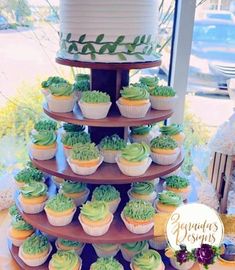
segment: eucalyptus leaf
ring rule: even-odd
[[[86,36],[86,34],[82,34],[84,35],[81,35],[78,42],[81,43],[85,40]]]
[[[143,50],[143,54],[146,54],[148,50],[149,46],[145,46]]]
[[[137,53],[139,54],[135,54],[136,58],[140,60],[144,60],[144,58],[141,54]]]
[[[73,43],[69,45],[68,52],[71,53],[72,51],[76,51],[77,53],[78,49],[76,43]]]
[[[71,33],[68,33],[66,39],[67,42],[69,42],[71,38]]]
[[[148,56],[149,55],[152,53],[153,49],[154,48],[150,47],[147,52]]]
[[[101,35],[98,35],[96,39],[96,43],[100,43],[104,38],[104,34],[99,34]]]
[[[108,49],[108,44],[104,44],[101,48],[100,46],[99,53],[102,54]]]
[[[108,46],[107,47],[110,53],[114,53],[117,47],[117,44],[108,44]]]
[[[92,43],[87,43],[87,46],[89,50],[93,53],[97,52],[96,51],[94,45],[90,44]]]
[[[91,55],[91,59],[94,60],[96,59],[96,57],[95,53],[92,53]]]
[[[127,60],[126,56],[122,53],[118,53],[118,56],[120,60]]]
[[[129,44],[126,46],[129,52],[133,52],[135,49],[133,45],[131,44]]]
[[[88,44],[84,45],[81,52],[84,53],[86,53],[88,49],[88,45],[86,45]]]
[[[146,43],[149,43],[151,40],[151,35],[148,35]]]
[[[140,42],[142,45],[145,41],[146,35],[143,35],[141,38]]]
[[[138,44],[140,40],[140,36],[137,36],[134,40],[133,44],[137,45]]]
[[[125,38],[126,37],[122,35],[120,36],[116,39],[115,43],[118,44],[122,43]]]

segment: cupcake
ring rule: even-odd
[[[135,143],[127,145],[121,152],[120,156],[116,158],[116,159],[118,166],[122,173],[128,176],[139,176],[144,174],[149,167],[152,161],[150,157],[149,156],[150,151],[149,146],[145,143],[141,142],[143,143]]]
[[[52,76],[50,77],[46,80],[41,83],[41,87],[42,87],[41,91],[44,96],[47,96],[49,93],[49,86],[53,85],[51,84],[63,83],[67,83],[68,81],[60,77],[56,76]]]
[[[70,83],[64,83],[55,83],[49,86],[49,93],[50,94],[46,95],[46,100],[48,104],[50,111],[58,113],[65,113],[70,112],[73,110],[76,100],[76,98],[74,92]]]
[[[189,181],[187,178],[175,175],[176,176],[171,176],[167,178],[164,184],[166,190],[172,191],[177,194],[181,196],[183,199],[183,200],[187,199],[191,191],[191,186]]]
[[[49,270],[80,270],[82,266],[82,262],[74,250],[70,250],[66,251],[62,250],[60,250],[53,254],[51,259],[49,262]]]
[[[150,99],[152,108],[158,110],[172,110],[176,101],[177,95],[176,97],[176,93],[172,87],[166,86],[156,86],[150,93]]]
[[[145,239],[144,241],[133,242],[129,243],[125,243],[121,245],[121,251],[122,255],[125,260],[130,262],[134,255],[135,255],[144,250],[147,250],[149,247],[148,243]]]
[[[153,203],[156,198],[156,196],[155,187],[153,183],[147,182],[136,182],[131,185],[131,189],[128,191],[128,195],[130,199],[131,200],[135,199],[139,200],[143,200],[148,201],[151,203]]]
[[[88,197],[90,192],[85,183],[78,182],[64,181],[61,185],[61,187],[60,192],[66,197],[73,199],[77,207],[81,205],[86,201]]]
[[[117,101],[116,103],[119,109],[122,116],[129,118],[144,118],[147,113],[150,107],[149,94],[147,90],[144,88],[131,86],[129,87],[124,87],[120,92],[121,96]]]
[[[8,238],[12,241],[13,245],[17,246],[19,247],[28,237],[34,233],[34,228],[21,217],[21,215],[17,214],[13,217],[12,218],[11,225],[8,232]]]
[[[76,74],[75,79],[75,81],[73,85],[73,90],[75,91],[76,97],[77,95],[78,99],[80,99],[83,92],[91,90],[90,89],[90,76],[87,74]]]
[[[146,144],[150,144],[150,141],[154,138],[155,134],[152,131],[152,126],[150,125],[142,125],[144,126],[135,127],[131,127],[131,129],[130,138],[132,142],[138,142],[136,143],[145,142]]]
[[[176,124],[172,124],[168,126],[162,126],[160,129],[161,134],[170,136],[171,138],[177,142],[179,147],[183,145],[185,138],[185,133],[184,135],[182,125]]]
[[[111,136],[107,136],[102,139],[99,144],[99,148],[101,153],[104,158],[104,162],[111,163],[116,163],[116,158],[126,146],[126,144],[125,140],[121,139],[118,135],[115,134]]]
[[[58,238],[55,243],[55,245],[58,251],[59,250],[63,250],[67,251],[71,250],[75,250],[76,253],[80,256],[82,252],[85,245],[85,244],[80,242],[67,240],[66,239]]]
[[[69,224],[72,220],[76,210],[76,206],[72,199],[64,196],[63,194],[57,194],[57,195],[49,199],[46,204],[44,209],[46,213],[49,223],[54,226],[64,226]]]
[[[31,142],[29,146],[30,152],[33,158],[39,160],[48,160],[54,158],[57,149],[56,134],[52,131],[41,131],[31,135]]]
[[[82,143],[81,144],[89,143],[91,142],[90,135],[84,131],[80,131],[82,132],[67,132],[66,134],[62,135],[62,137],[61,141],[63,145],[64,152],[66,157],[69,157],[71,152],[72,147],[76,144]]]
[[[167,240],[165,236],[158,236],[156,237],[152,238],[154,239],[149,240],[149,244],[151,248],[158,250],[165,250],[167,247]]]
[[[58,189],[59,187],[60,189],[60,186],[65,180],[62,178],[56,176],[52,176],[51,178],[54,183]]]
[[[80,100],[78,103],[84,117],[90,119],[102,119],[106,117],[111,106],[110,96],[106,93],[94,90],[92,91],[83,92]]]
[[[124,208],[121,214],[122,219],[128,230],[136,234],[142,234],[146,233],[151,230],[154,225],[154,219],[155,211],[153,207],[149,202],[141,200],[132,200],[134,201],[129,201]]]
[[[57,128],[57,123],[54,121],[49,119],[45,119],[43,120],[39,120],[39,121],[35,123],[34,128],[31,133],[33,133],[43,131],[51,131],[56,132]]]
[[[158,194],[158,198],[156,202],[156,208],[157,212],[171,213],[175,211],[177,207],[181,205],[183,202],[182,197],[178,195],[171,191],[164,191]]]
[[[18,188],[20,188],[24,186],[25,184],[29,184],[32,182],[43,182],[44,180],[43,173],[35,168],[31,167],[27,167],[17,173],[15,177],[15,182]]]
[[[169,136],[165,135],[161,135],[153,139],[150,144],[151,153],[151,157],[154,162],[160,165],[168,165],[172,164],[176,161],[178,156],[180,152],[180,150],[177,143]]]
[[[103,235],[108,231],[113,219],[113,215],[109,210],[108,206],[105,202],[101,201],[91,201],[93,202],[87,201],[81,208],[80,214],[79,216],[79,220],[82,226],[84,231],[89,235],[94,236],[99,236]]]
[[[74,145],[71,151],[70,157],[68,158],[68,162],[72,170],[75,174],[82,175],[89,175],[95,173],[95,172],[100,165],[102,163],[103,159],[94,143],[87,143],[85,144],[78,144]]]
[[[123,266],[114,258],[113,257],[110,257],[106,258],[100,258],[90,266],[90,270],[124,270]]]
[[[139,79],[139,83],[147,87],[149,92],[150,92],[158,85],[159,79],[155,76],[145,76],[147,77],[142,77]]]
[[[18,198],[21,207],[24,212],[30,214],[36,214],[42,212],[44,208],[44,206],[48,197],[47,194],[48,189],[46,185],[43,183],[37,182],[33,182],[28,185],[26,185],[20,189],[20,194]]]
[[[117,244],[93,244],[93,246],[95,250],[98,257],[112,257],[116,256],[117,252],[118,254],[119,249],[119,245]]]
[[[150,249],[149,250],[145,250],[135,255],[132,259],[131,264],[130,266],[131,270],[146,270],[146,265],[148,270],[164,270],[165,268],[164,264],[162,261],[161,256],[157,251]]]
[[[39,266],[45,263],[50,254],[52,250],[52,249],[51,245],[46,237],[42,235],[38,235],[34,234],[33,235],[26,239],[19,249],[19,256],[22,261],[27,265],[33,267]]]
[[[76,132],[80,132],[85,131],[85,126],[81,125],[77,125],[69,123],[64,123],[63,126],[63,133]]]
[[[8,213],[9,214],[11,218],[13,218],[18,215],[20,215],[20,214],[16,206],[16,204],[13,204],[10,208],[9,206]]]
[[[109,209],[110,212],[114,214],[117,209],[119,204],[121,200],[120,196],[120,192],[113,186],[109,185],[101,185],[97,187],[96,187],[92,195],[92,201],[103,201],[108,205]]]

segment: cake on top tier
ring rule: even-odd
[[[57,56],[64,59],[92,62],[134,62],[153,61],[159,58],[156,53],[158,21],[158,0],[79,0],[60,0],[60,49]]]

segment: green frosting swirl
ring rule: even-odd
[[[56,270],[66,270],[71,269],[71,270],[75,269],[76,265],[77,267],[79,262],[78,256],[75,252],[74,250],[64,251],[65,250],[60,250],[53,254],[51,259],[50,261],[50,265]]]
[[[150,125],[142,125],[144,126],[135,127],[131,127],[131,135],[145,135],[149,133],[152,129],[152,126]]]
[[[120,91],[121,96],[126,99],[133,100],[142,100],[149,99],[149,95],[148,91],[144,88],[131,86],[129,87],[124,87],[123,90]]]
[[[96,262],[91,265],[91,270],[122,270],[123,268],[123,267],[117,260],[112,257],[105,258],[101,257],[103,258],[99,258]]]
[[[91,135],[83,131],[79,132],[70,132],[63,135],[61,140],[63,144],[69,146],[73,146],[73,145],[81,143],[81,144],[90,143],[91,141],[90,136]]]
[[[84,160],[82,161],[96,159],[100,157],[99,151],[98,150],[94,143],[88,143],[84,144],[77,144],[73,146],[71,153],[71,158],[77,160]]]
[[[98,201],[102,201],[109,202],[113,201],[119,198],[120,198],[120,193],[114,186],[108,185],[100,185],[98,188],[97,186],[93,192],[92,199],[93,200]]]
[[[79,182],[64,181],[61,185],[62,192],[65,193],[77,193],[84,192],[86,189],[87,185],[85,183]]]
[[[137,267],[141,270],[153,270],[158,269],[162,262],[160,254],[157,251],[149,249],[150,250],[145,250],[135,255],[132,260],[132,264]]]
[[[148,76],[144,77],[141,77],[139,80],[140,83],[147,86],[148,87],[156,87],[158,85],[159,79],[155,76]]]
[[[176,94],[175,90],[172,87],[159,85],[157,86],[151,91],[151,95],[156,96],[172,97],[174,97]]]
[[[126,147],[126,143],[125,140],[121,139],[117,134],[115,134],[111,136],[107,136],[103,138],[100,142],[99,146],[101,149],[108,150],[116,150],[118,151],[124,149]]]
[[[33,143],[37,145],[46,146],[54,144],[56,141],[56,134],[52,131],[41,131],[31,135],[32,144]]]
[[[158,194],[158,198],[159,202],[161,202],[163,204],[177,206],[181,205],[183,200],[182,201],[182,197],[178,195],[171,191],[164,191]]]
[[[28,198],[33,198],[43,196],[47,194],[48,188],[46,184],[39,182],[33,182],[31,183],[26,185],[20,189],[21,194],[25,197]]]
[[[55,121],[51,120],[39,120],[39,121],[35,123],[34,128],[35,130],[40,131],[56,131],[57,127],[57,123]]]
[[[136,162],[141,161],[149,157],[150,150],[148,145],[146,143],[142,142],[143,143],[133,143],[126,146],[127,147],[123,149],[121,153],[121,157],[127,160],[132,162]]]
[[[73,93],[73,89],[71,84],[69,83],[61,83],[55,84],[55,83],[51,85],[50,84],[49,89],[51,94],[55,96],[71,96]]]
[[[53,77],[50,77],[46,80],[41,83],[41,86],[44,88],[48,88],[50,85],[55,84],[63,83],[67,83],[68,81],[60,77],[56,76],[51,76]]]
[[[110,102],[110,97],[107,93],[99,91],[94,90],[92,91],[87,91],[82,93],[81,102],[88,103],[106,103]]]
[[[35,168],[31,167],[27,167],[25,168],[16,174],[18,175],[15,176],[15,180],[18,182],[26,183],[30,183],[34,181],[39,182],[43,180],[43,173]]]
[[[60,238],[59,237],[58,242],[64,246],[73,248],[78,249],[76,248],[81,248],[83,245],[83,243],[75,241],[68,240]]]
[[[168,149],[172,150],[177,148],[178,146],[178,145],[175,140],[173,140],[170,136],[166,135],[163,135],[159,136],[155,138],[151,141],[150,146],[151,148],[164,149]]]
[[[69,123],[64,123],[63,125],[63,129],[67,132],[80,132],[85,130],[85,126],[81,125],[76,125]]]
[[[160,128],[160,132],[165,135],[170,135],[170,136],[178,134],[181,132],[182,132],[183,128],[182,130],[182,125],[178,124],[172,124],[168,126],[163,126]]]
[[[134,201],[129,201],[124,208],[123,211],[124,216],[131,218],[135,220],[148,220],[153,218],[155,213],[155,211],[153,207],[150,202],[145,201],[141,200],[132,200]]]
[[[137,183],[133,183],[131,189],[131,193],[141,194],[146,195],[152,194],[154,191],[154,184],[150,182],[135,182]]]
[[[146,248],[148,242],[146,241],[148,240],[143,240],[145,241],[141,241],[126,243],[122,244],[122,247],[126,249],[135,253],[136,253],[140,252]]]
[[[28,238],[24,241],[22,245],[23,251],[26,255],[27,254],[33,255],[42,253],[49,249],[49,242],[46,236],[42,235],[38,235],[34,234]]]
[[[63,212],[69,209],[75,209],[76,207],[72,199],[64,196],[63,194],[57,194],[57,195],[49,199],[46,203],[46,208],[53,210],[51,211],[59,212]]]
[[[89,201],[82,205],[80,209],[81,209],[80,213],[84,216],[90,220],[95,221],[97,221],[105,219],[109,213],[109,209],[106,203],[102,201]]]
[[[169,187],[178,189],[183,188],[185,188],[189,186],[190,184],[189,180],[187,178],[175,175],[171,176],[166,178],[166,185]]]
[[[8,209],[8,213],[12,216],[10,217],[16,217],[14,216],[20,215],[20,214],[16,206],[16,204],[14,204]]]
[[[29,230],[33,230],[33,226],[28,223],[23,219],[21,215],[18,214],[14,216],[11,223],[12,227],[17,230],[21,230],[25,231]]]

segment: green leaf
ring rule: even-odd
[[[88,45],[86,45],[88,44],[84,45],[81,52],[84,53],[86,53],[88,49]]]
[[[66,44],[65,40],[62,40],[61,43],[61,49],[66,49]]]
[[[107,44],[108,51],[111,53],[114,53],[117,47],[117,44],[112,44],[114,45],[110,44]]]
[[[122,53],[118,53],[118,56],[120,60],[127,60],[126,56]]]
[[[135,54],[136,58],[140,60],[144,60],[144,57],[140,54]]]
[[[131,44],[129,44],[126,46],[129,52],[133,52],[135,50],[135,46]]]
[[[145,46],[143,50],[143,54],[146,54],[148,50],[149,46]]]
[[[148,37],[146,43],[148,44],[151,40],[151,35],[148,35]]]
[[[134,40],[133,44],[137,45],[138,44],[140,40],[140,36],[137,36]]]
[[[103,54],[108,48],[108,44],[104,44],[101,48],[100,46],[99,53],[99,54]]]
[[[76,43],[73,43],[69,45],[68,52],[71,53],[72,51],[76,51],[77,53],[78,49]]]
[[[147,54],[150,55],[152,53],[153,49],[151,46],[147,51]]]
[[[99,34],[101,35],[98,35],[96,39],[96,43],[100,43],[103,39],[104,38],[104,34]]]
[[[115,44],[119,44],[122,43],[125,38],[125,36],[121,35],[123,36],[120,36],[116,39]]]
[[[97,52],[96,51],[95,48],[91,43],[87,43],[87,48],[93,53]]]
[[[85,40],[86,36],[86,34],[82,34],[84,35],[81,35],[78,42],[81,43]]]
[[[68,33],[66,37],[66,41],[69,42],[71,38],[71,33]]]
[[[145,41],[146,35],[143,35],[141,38],[140,42],[142,45]]]
[[[161,46],[162,45],[158,44],[157,43],[156,48],[161,48]]]
[[[96,59],[96,56],[93,52],[91,55],[91,59],[94,60]]]

